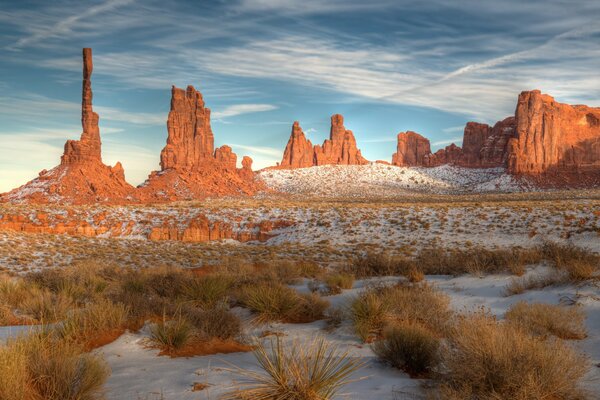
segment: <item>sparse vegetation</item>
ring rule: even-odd
[[[387,327],[384,331],[382,339],[375,342],[372,346],[373,350],[378,357],[392,366],[403,370],[415,376],[420,376],[431,371],[431,369],[438,363],[439,339],[427,329],[420,325],[414,324],[401,323]]]
[[[276,337],[268,347],[258,343],[254,353],[261,369],[257,372],[252,370],[236,369],[232,371],[236,373],[244,380],[239,387],[222,398],[228,400],[253,399],[326,400],[332,399],[342,387],[351,381],[350,376],[362,367],[363,363],[358,359],[353,357],[346,351],[342,351],[321,338],[307,343],[295,343],[285,346],[280,338]]]
[[[442,363],[445,369],[439,395],[439,399],[511,399],[522,400],[547,398],[569,400],[575,400],[587,398],[578,385],[587,370],[587,360],[566,344],[557,339],[545,340],[531,336],[520,328],[512,324],[503,324],[484,314],[475,314],[459,319],[442,354]]]
[[[578,340],[586,338],[585,315],[579,307],[575,306],[567,307],[541,303],[532,303],[518,302],[509,309],[505,315],[505,319],[511,323],[534,335],[546,336],[553,335],[562,339],[574,339]]]

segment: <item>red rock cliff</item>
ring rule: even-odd
[[[392,164],[398,166],[427,166],[429,163],[429,159],[431,152],[430,143],[428,139],[417,133],[412,131],[400,132],[397,137],[397,150],[392,157]]]
[[[508,166],[510,172],[517,174],[530,174],[587,172],[600,173],[600,108],[594,108],[581,105],[569,105],[556,102],[551,96],[543,94],[537,90],[522,92],[519,96],[515,114],[516,122],[516,137],[511,140],[509,145]]]

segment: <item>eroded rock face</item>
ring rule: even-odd
[[[515,135],[515,117],[509,117],[498,122],[492,127],[486,124],[472,122],[468,122],[464,130],[463,145],[462,149],[463,154],[458,164],[462,166],[474,168],[506,167],[508,156],[508,140]]]
[[[460,160],[462,156],[462,148],[453,143],[444,148],[437,151],[434,154],[430,155],[428,160],[426,159],[427,166],[437,166],[447,164],[457,164]]]
[[[307,139],[298,122],[294,122],[291,135],[285,150],[282,161],[278,166],[282,168],[299,168],[323,165],[363,165],[368,163],[369,161],[362,157],[361,151],[357,148],[356,140],[352,131],[345,129],[343,116],[339,114],[335,114],[331,118],[330,138],[324,141],[322,145],[314,145]]]
[[[167,123],[168,134],[167,143],[161,152],[161,171],[153,171],[147,180],[136,191],[143,202],[158,202],[199,199],[211,196],[234,195],[251,195],[263,186],[254,179],[254,174],[251,169],[252,161],[249,157],[244,157],[242,169],[237,168],[237,157],[230,146],[224,145],[216,149],[214,147],[214,135],[211,128],[210,109],[206,107],[201,93],[192,86],[188,86],[186,90],[172,87],[171,107]]]
[[[68,140],[65,144],[60,165],[48,171],[44,169],[37,178],[3,196],[3,201],[18,202],[31,202],[42,203],[55,202],[79,204],[84,203],[126,203],[135,201],[134,188],[126,182],[122,165],[118,163],[113,167],[103,164],[101,158],[101,142],[98,124],[99,116],[93,111],[92,100],[91,76],[93,71],[92,50],[84,47],[83,52],[82,115],[81,119],[83,131],[79,140]]]
[[[285,168],[300,168],[315,166],[314,149],[311,141],[307,139],[298,121],[294,121],[292,128],[292,131],[284,152],[280,167]]]
[[[519,96],[515,114],[516,122],[516,136],[509,145],[508,168],[511,173],[536,175],[550,173],[600,173],[600,108],[594,108],[581,105],[569,105],[556,102],[551,96],[543,94],[537,90],[522,92]]]
[[[357,147],[355,138],[352,131],[345,129],[343,116],[339,114],[335,114],[331,118],[330,139],[324,141],[323,146],[314,146],[315,160],[315,165],[363,165],[369,162],[361,156],[361,152]]]
[[[397,137],[397,150],[392,157],[392,164],[398,166],[428,166],[429,164],[431,154],[430,141],[418,133],[411,131],[399,133]]]
[[[210,109],[206,108],[202,95],[191,85],[185,90],[172,86],[171,107],[167,122],[168,136],[166,145],[161,152],[161,167],[163,171],[169,169],[191,169],[200,167],[208,159],[213,158],[214,146],[214,137],[210,122]]]

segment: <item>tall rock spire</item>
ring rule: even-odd
[[[71,164],[80,162],[93,161],[101,162],[101,142],[99,128],[98,124],[99,118],[98,114],[93,111],[92,102],[93,96],[91,86],[91,77],[93,69],[92,52],[92,48],[83,48],[83,72],[82,95],[82,113],[81,120],[83,131],[79,141],[69,140],[65,143],[64,153],[61,159],[61,164]]]

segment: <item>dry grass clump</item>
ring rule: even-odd
[[[595,277],[600,267],[600,255],[597,254],[587,249],[582,248],[570,243],[565,244],[552,242],[545,242],[541,247],[543,254],[556,268],[567,272],[570,280],[575,282],[589,279]]]
[[[32,296],[27,298],[20,304],[19,309],[25,314],[40,322],[49,323],[58,321],[66,317],[67,313],[75,307],[74,304],[70,298],[62,294],[57,294],[43,290],[42,290],[32,292]]]
[[[545,336],[553,335],[562,339],[572,339],[579,340],[584,339],[587,335],[585,325],[585,314],[579,307],[567,307],[541,303],[534,303],[518,302],[511,307],[505,314],[505,319],[510,323],[520,327],[534,335]]]
[[[544,340],[531,336],[513,324],[502,324],[483,314],[475,314],[459,320],[450,336],[442,354],[442,368],[440,398],[447,399],[512,399],[519,400],[542,399],[556,399],[573,400],[586,398],[578,386],[581,379],[587,371],[587,361],[561,340]]]
[[[164,351],[169,352],[179,350],[190,343],[194,338],[194,330],[193,325],[180,315],[173,319],[163,319],[163,321],[153,324],[150,329],[150,338],[153,344]]]
[[[98,347],[111,342],[123,333],[127,324],[128,312],[127,307],[120,303],[116,304],[106,300],[101,301],[87,305],[85,308],[73,311],[66,319],[62,321],[58,329],[61,336],[67,340],[73,341],[82,344],[87,349]]]
[[[255,356],[261,369],[259,372],[237,368],[231,371],[238,373],[243,380],[238,388],[221,397],[227,400],[245,400],[256,399],[273,400],[277,399],[296,400],[328,400],[334,398],[346,384],[352,382],[351,375],[361,368],[363,364],[358,358],[352,358],[348,352],[342,352],[335,346],[322,339],[316,339],[308,343],[293,343],[289,346],[285,346],[278,336],[269,347],[259,344],[254,351]]]
[[[59,339],[50,333],[33,333],[27,336],[11,340],[4,346],[0,346],[0,398],[4,400],[36,400],[40,399],[55,400],[94,400],[103,398],[103,391],[102,387],[110,372],[105,363],[97,357],[89,354],[83,354],[80,347],[72,343]]]
[[[375,342],[372,346],[374,353],[382,360],[394,367],[405,371],[414,376],[421,376],[430,372],[437,364],[439,356],[440,339],[426,328],[418,324],[411,324],[402,323],[390,326],[384,329],[382,339]]]
[[[505,287],[504,291],[506,296],[516,295],[521,294],[528,290],[541,289],[550,286],[563,284],[568,282],[568,277],[563,271],[552,271],[554,272],[544,275],[534,275],[511,279],[510,283]]]
[[[296,323],[303,322],[310,322],[324,318],[323,314],[329,303],[316,294],[300,294],[292,288],[281,284],[273,283],[267,283],[254,286],[245,286],[240,297],[241,304],[246,307],[256,314],[257,320],[262,322],[269,321],[276,321]]]
[[[234,282],[231,276],[223,274],[215,274],[198,277],[196,277],[184,285],[183,296],[185,300],[190,301],[194,304],[203,307],[214,307],[218,304],[226,301],[233,286]]]
[[[389,287],[374,287],[364,292],[350,304],[350,314],[356,332],[364,342],[379,337],[385,326],[396,323],[419,324],[440,336],[444,334],[448,328],[452,314],[449,308],[449,300],[447,296],[426,284],[400,284]]]
[[[202,309],[198,308],[190,308],[184,309],[183,313],[185,317],[197,330],[196,334],[200,339],[209,340],[213,338],[217,338],[223,340],[234,339],[240,336],[242,332],[242,324],[240,318],[234,314],[224,305],[218,305],[213,308]]]
[[[343,290],[352,288],[354,283],[354,277],[353,275],[341,272],[334,272],[327,274],[324,278],[324,285],[325,283],[324,293],[329,294],[339,294]]]

